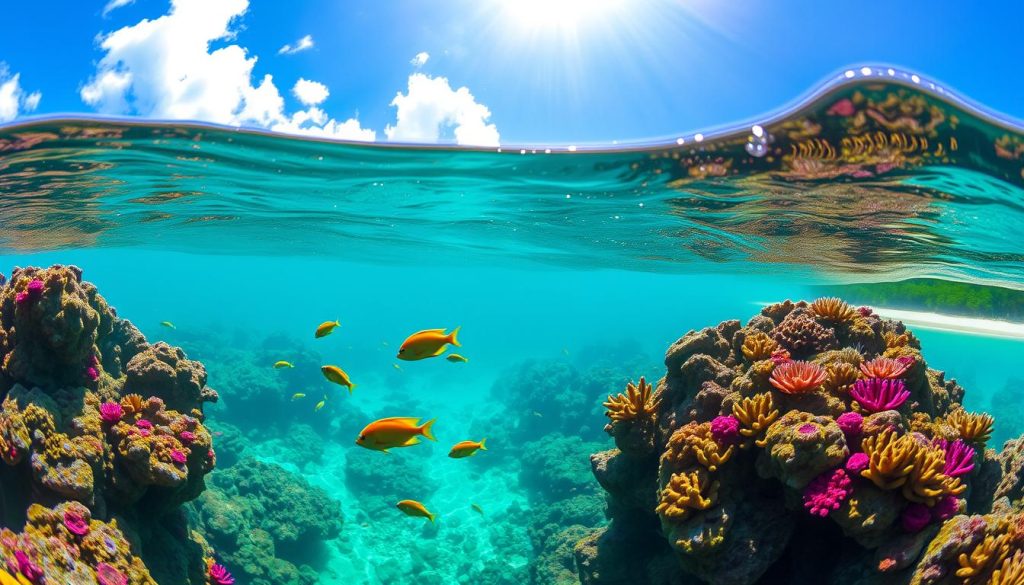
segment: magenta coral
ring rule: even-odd
[[[99,409],[102,420],[107,423],[116,423],[122,419],[124,412],[122,407],[119,403],[113,402],[107,402],[100,405]]]
[[[836,422],[848,440],[860,436],[863,430],[863,416],[855,412],[845,412],[836,418]]]
[[[139,419],[135,424],[139,429],[149,430],[153,428],[152,424],[149,420],[145,419]]]
[[[721,444],[729,444],[733,443],[738,439],[740,423],[738,419],[732,416],[719,416],[712,420],[710,430],[715,441]]]
[[[952,442],[941,440],[936,441],[936,445],[943,449],[945,453],[945,460],[943,472],[946,476],[956,477],[970,473],[974,468],[974,460],[975,449],[959,439]]]
[[[855,476],[859,476],[861,472],[867,469],[870,461],[868,456],[863,453],[854,453],[845,461],[845,468],[848,473]]]
[[[858,380],[850,390],[850,394],[866,411],[874,413],[898,408],[910,397],[910,392],[906,390],[904,382],[898,379],[871,378],[864,380]]]
[[[222,565],[216,563],[209,566],[209,576],[211,585],[232,585],[236,582],[233,577],[227,569]]]
[[[904,530],[908,532],[915,533],[921,530],[931,522],[931,513],[927,506],[917,503],[910,503],[904,510],[901,516],[901,525]]]
[[[17,571],[29,581],[34,584],[41,584],[43,581],[43,570],[31,560],[25,552],[21,550],[16,550],[15,555],[16,565]]]
[[[181,441],[186,444],[190,444],[194,442],[196,438],[196,436],[193,432],[189,431],[183,431],[178,435]]]
[[[102,562],[97,565],[97,577],[100,585],[127,585],[128,581],[127,577],[123,574],[115,567],[107,563]]]
[[[934,518],[943,521],[948,519],[959,513],[960,505],[959,499],[955,495],[948,494],[937,502],[931,511]]]
[[[85,536],[90,530],[89,524],[82,515],[71,509],[69,509],[64,512],[63,522],[68,531],[77,536]]]
[[[852,491],[850,478],[844,469],[837,469],[823,473],[815,478],[804,488],[803,495],[804,506],[808,509],[811,514],[823,517],[827,516],[830,512],[839,508]]]
[[[185,453],[177,449],[173,449],[170,453],[170,457],[173,462],[177,464],[184,464],[187,460]]]
[[[96,382],[99,378],[99,370],[94,366],[87,367],[85,372],[87,379],[92,382]]]

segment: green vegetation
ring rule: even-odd
[[[1024,321],[1024,291],[934,279],[909,279],[901,282],[822,286],[817,288],[822,295],[839,296],[855,304],[875,305],[890,308],[950,313],[968,316]]]

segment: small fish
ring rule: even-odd
[[[283,360],[279,360],[273,364],[273,369],[295,368],[293,364],[287,361]]]
[[[315,338],[321,338],[331,334],[334,330],[336,328],[340,326],[340,320],[332,321],[327,321],[320,324],[316,329],[315,334]]]
[[[472,503],[471,506],[472,509],[482,515],[484,515],[483,509],[480,505],[476,503]]]
[[[356,385],[352,383],[347,373],[337,366],[329,365],[321,366],[321,371],[327,380],[338,385],[346,387],[351,394],[356,386]]]
[[[565,356],[569,356],[569,351],[567,348],[563,348],[562,351],[562,352]]]
[[[469,361],[468,358],[456,353],[451,353],[446,358],[447,361],[455,363],[458,362],[465,363]]]
[[[296,393],[292,395],[291,400],[294,401],[305,397],[307,395],[303,393]]]
[[[463,458],[475,455],[478,450],[487,450],[485,446],[486,437],[479,442],[469,441],[470,440],[459,442],[450,449],[449,458]]]
[[[163,321],[159,324],[170,329],[175,330],[177,330],[175,326],[172,322],[168,321]]]
[[[327,400],[327,396],[325,394],[323,398],[323,399],[316,404],[314,408],[314,412],[319,412],[325,405]]]
[[[420,418],[410,417],[392,417],[378,420],[371,423],[362,430],[356,440],[356,444],[368,449],[387,452],[390,448],[407,447],[421,443],[418,436],[423,436],[431,440],[437,441],[432,432],[432,427],[436,419],[432,419],[422,425],[419,425]]]
[[[461,347],[457,337],[460,328],[456,327],[450,334],[445,334],[443,329],[433,329],[420,331],[408,337],[402,344],[397,355],[398,360],[414,361],[439,356],[447,349],[448,344]]]
[[[532,414],[534,416],[538,418],[542,418],[543,416],[543,414],[537,411],[533,411]]]
[[[399,364],[393,364],[393,368],[398,371],[402,371],[401,366],[400,368]]]
[[[428,518],[433,524],[435,517],[435,515],[428,511],[422,503],[414,500],[403,500],[397,503],[397,508],[407,515],[413,517],[419,517]]]
[[[390,346],[389,345],[388,341],[385,340],[381,342],[382,346],[386,347]]]

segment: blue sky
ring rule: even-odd
[[[0,119],[61,112],[125,114],[147,117],[184,118],[367,140],[493,144],[605,142],[671,135],[748,119],[789,102],[843,66],[865,62],[894,64],[919,71],[996,110],[1024,119],[1023,2],[985,3],[984,11],[949,2],[826,2],[807,0],[748,1],[696,0],[450,0],[368,1],[174,0],[137,0],[104,13],[105,1],[4,2],[5,35],[0,35]],[[313,46],[287,55],[278,51],[308,35]],[[417,54],[428,55],[424,63],[412,63]]]

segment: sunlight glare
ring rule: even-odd
[[[508,0],[503,3],[503,10],[513,24],[519,27],[535,31],[539,29],[573,30],[588,21],[598,20],[607,21],[619,7],[628,4],[623,0]]]

